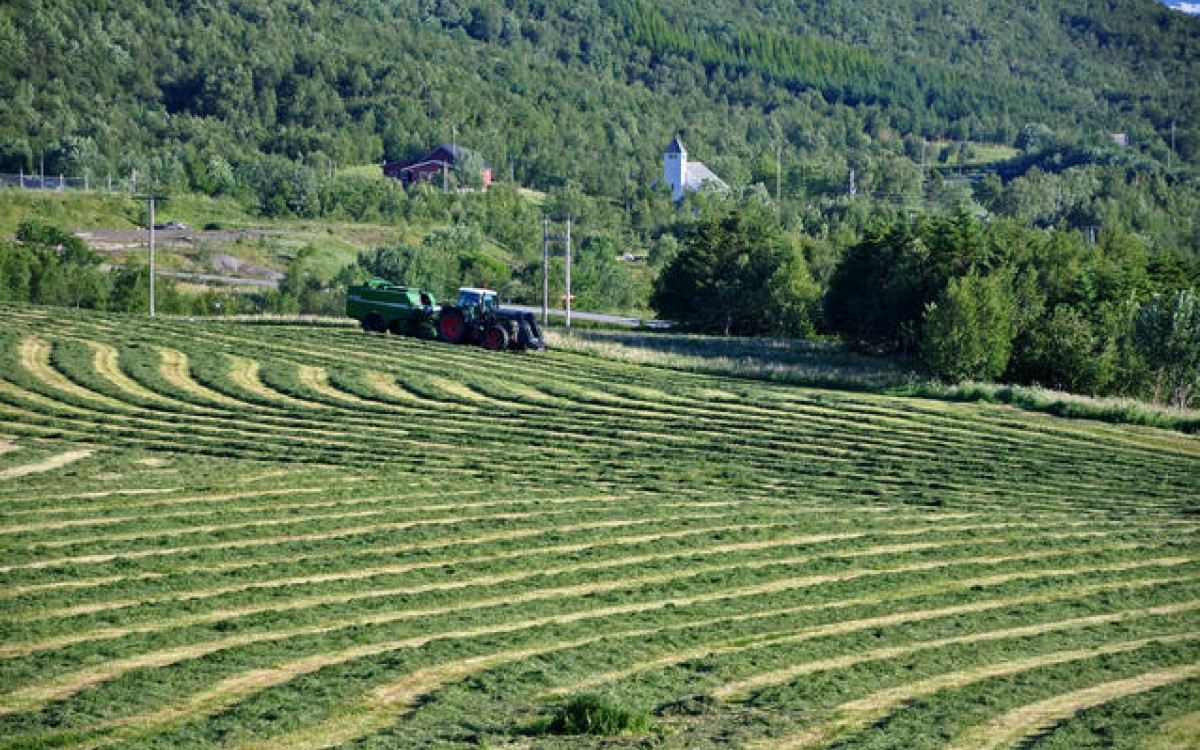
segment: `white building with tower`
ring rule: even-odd
[[[664,180],[671,187],[673,199],[677,201],[681,200],[686,192],[695,192],[707,186],[721,190],[727,190],[729,186],[701,162],[688,160],[688,152],[679,138],[675,136],[664,152]]]

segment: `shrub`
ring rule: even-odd
[[[601,735],[608,736],[626,733],[642,734],[650,730],[650,719],[647,713],[629,709],[616,703],[607,697],[593,694],[583,694],[571,698],[568,703],[557,711],[545,729],[546,733],[560,735]]]

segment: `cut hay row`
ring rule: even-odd
[[[166,347],[155,347],[161,359],[159,370],[165,381],[183,393],[197,399],[202,403],[208,402],[217,405],[239,409],[250,408],[250,403],[240,401],[206,387],[197,382],[190,373],[188,357],[184,352]]]
[[[827,451],[828,449],[828,439],[826,443],[827,447]],[[659,437],[661,437],[661,433],[659,433]],[[654,437],[653,434],[652,432],[652,437]],[[832,439],[836,439],[834,438],[829,438]]]
[[[713,696],[723,700],[745,699],[750,692],[787,683],[808,674],[845,668],[868,661],[888,660],[946,646],[1045,634],[1058,630],[1079,628],[1120,622],[1132,618],[1189,612],[1200,609],[1200,600],[1140,610],[1129,610],[1077,618],[964,635],[845,655],[833,658],[789,666],[783,669],[764,672],[726,684],[713,691]],[[1180,637],[1200,639],[1200,631]]]
[[[132,398],[148,402],[153,405],[175,405],[175,400],[147,388],[130,377],[122,370],[119,361],[120,353],[118,349],[110,345],[91,341],[87,344],[94,350],[93,369],[100,375],[111,383],[117,389]]]
[[[915,412],[921,414],[921,427],[929,427],[928,422],[942,423],[937,415],[946,415],[946,407],[935,402],[907,401],[864,396],[855,398],[853,410],[874,419],[894,422],[898,419],[910,419],[899,415]],[[776,389],[766,392],[773,396],[769,406],[759,408],[769,414],[778,414],[780,405],[790,403],[810,408],[814,401],[805,399],[797,400],[791,396],[796,393],[822,393],[821,401],[830,401],[828,392],[820,392],[809,389]],[[601,384],[603,388],[611,392],[613,385],[597,378],[595,370],[612,368],[613,365],[597,364],[595,358],[584,358],[580,367],[571,368],[569,381],[589,380]],[[487,363],[485,371],[476,358],[462,356],[456,366],[468,372],[482,371],[484,383],[494,383],[495,377],[489,377],[497,363]],[[1088,440],[1089,431],[1038,428],[1042,432],[1054,435],[1061,439],[1075,441]],[[1169,441],[1154,443],[1156,447],[1168,445],[1196,456],[1200,449],[1191,441],[1174,439]],[[726,396],[721,406],[746,406],[746,398],[728,391],[718,391]],[[659,404],[663,402],[664,394],[658,391],[642,388],[631,391],[641,395],[652,394],[646,403]],[[1097,433],[1091,439],[1128,439],[1111,429],[1101,438]],[[965,426],[958,420],[945,420],[954,429],[962,430]],[[1007,415],[1010,410],[1004,406],[991,410],[1000,415]],[[426,356],[430,358],[447,356],[440,351]],[[1015,427],[1014,421],[1006,417],[1001,422]],[[980,435],[985,426],[981,424],[974,432]],[[350,357],[354,349],[345,348],[345,354]],[[922,408],[915,410],[911,408],[913,404],[923,404]],[[405,356],[411,357],[414,351],[405,349]],[[513,375],[521,375],[519,368],[513,368]],[[874,406],[875,402],[883,402],[883,407]],[[702,391],[707,394],[714,390],[709,388]],[[843,402],[840,407],[851,405]],[[306,352],[317,356],[318,352]]]
[[[302,399],[284,389],[268,386],[259,376],[258,364],[246,359],[233,357],[229,373],[230,380],[235,388],[260,400],[277,406],[281,403],[301,408],[324,409],[331,405],[309,399]],[[54,380],[53,385],[63,392],[71,395],[109,403],[112,398],[110,394],[101,394],[85,389],[63,376]],[[623,436],[627,444],[630,439],[643,442],[656,441],[682,442],[677,436],[669,433],[641,430],[640,432]],[[315,422],[308,433],[330,433],[329,425],[323,422],[319,428]],[[581,442],[591,443],[595,440],[576,436],[572,443],[577,444]],[[405,430],[392,427],[385,431],[389,433],[408,434]],[[532,439],[545,439],[547,433],[529,433]],[[361,397],[347,393],[341,400],[355,399],[361,401]],[[379,425],[372,424],[370,430],[377,433],[384,432]],[[423,442],[419,444],[434,446],[444,446],[440,443]],[[462,433],[461,429],[453,428],[449,432]],[[279,428],[271,427],[271,433],[277,432]],[[385,436],[384,441],[392,442]],[[250,437],[244,431],[243,436]],[[39,370],[34,375],[41,375]],[[246,415],[239,415],[240,420]]]
[[[319,601],[298,601],[289,606],[279,604],[246,610],[233,610],[89,632],[31,643],[17,644],[6,650],[7,658],[66,648],[74,645],[184,628],[259,614],[345,603],[355,598],[379,601],[381,597],[452,591],[464,592],[452,605],[420,607],[419,598],[401,612],[368,608],[365,613],[351,617],[328,614],[313,618],[310,625],[207,640],[193,649],[171,649],[141,653],[113,661],[101,671],[92,662],[83,673],[66,672],[51,684],[45,671],[37,675],[42,685],[0,693],[0,714],[36,707],[41,701],[64,697],[137,668],[166,665],[248,645],[322,635],[367,626],[395,625],[420,620],[430,624],[440,618],[455,622],[471,612],[513,608],[521,603],[541,606],[550,601],[566,607],[567,614],[553,616],[550,621],[561,623],[663,608],[668,602],[653,597],[656,590],[685,581],[752,567],[775,569],[785,566],[783,577],[746,588],[734,588],[736,597],[786,592],[859,579],[917,572],[933,572],[940,568],[993,567],[1007,563],[1049,559],[1064,556],[1054,551],[1005,556],[990,556],[865,568],[852,568],[826,574],[798,577],[786,575],[787,567],[803,560],[710,565],[703,569],[644,574],[628,573],[610,580],[556,585],[552,571],[540,587],[520,587],[499,596],[486,591],[483,598],[472,597],[471,586],[485,587],[505,582],[498,575],[468,583],[454,582],[404,590],[326,597]],[[632,592],[643,589],[649,593],[649,601],[610,608],[576,610],[573,601],[580,597],[590,598],[605,592]],[[477,635],[509,633],[545,624],[545,618],[536,617],[515,623],[470,630]],[[936,617],[992,607],[987,601],[926,615]],[[672,607],[685,606],[703,599],[695,596],[668,599]],[[721,591],[707,596],[718,599],[729,599],[729,592]],[[596,681],[609,682],[627,675],[606,675]],[[455,630],[441,637],[467,637]],[[1064,595],[1061,591],[1049,595],[1050,600]],[[1002,601],[999,606],[1014,605],[1014,601]],[[865,550],[854,557],[870,556]],[[872,619],[870,627],[883,622]]]
[[[1063,694],[1013,710],[982,725],[957,739],[952,747],[956,750],[996,750],[1014,745],[1020,740],[1073,715],[1083,708],[1111,701],[1114,697],[1135,694],[1200,675],[1200,662],[1175,668],[1150,672],[1122,680],[1118,680]]]
[[[1078,651],[1062,651],[950,673],[877,693],[837,707],[838,717],[822,728],[792,737],[776,738],[757,747],[792,750],[825,746],[836,734],[865,727],[880,720],[892,711],[911,701],[998,677],[1016,675],[1039,668],[1136,650],[1155,643],[1197,640],[1200,634],[1192,633],[1120,642]],[[1123,695],[1194,676],[1200,665],[1187,665],[1179,668],[1146,674],[1133,678],[1061,695],[1042,703],[1024,707],[973,730],[957,740],[953,746],[960,749],[987,747],[998,748],[1015,746],[1019,740],[1035,731],[1046,716],[1057,708],[1058,718],[1067,718],[1080,708]]]
[[[64,452],[36,462],[8,467],[0,471],[0,482],[39,473],[53,471],[67,465],[84,459],[93,455],[96,451],[89,449],[84,449]]]
[[[180,589],[176,582],[163,582],[166,594],[143,593],[140,599],[116,600],[109,598],[94,604],[77,604],[56,610],[44,597],[30,603],[10,602],[10,613],[15,621],[71,616],[89,611],[206,598],[245,590],[294,586],[307,583],[356,580],[441,567],[471,566],[534,556],[588,553],[596,554],[618,547],[621,562],[630,563],[658,556],[664,559],[686,555],[705,556],[743,550],[756,550],[863,540],[869,532],[856,532],[762,538],[756,533],[754,540],[694,548],[680,551],[635,555],[631,553],[643,548],[652,549],[666,541],[718,533],[727,538],[746,530],[780,532],[788,529],[785,523],[768,524],[739,524],[598,539],[581,542],[534,547],[524,546],[505,551],[469,556],[447,556],[407,563],[363,567],[362,560],[366,555],[393,556],[414,549],[391,546],[382,549],[375,547],[359,550],[353,561],[329,560],[335,565],[322,564],[320,574],[276,578],[266,577],[210,589]],[[190,566],[185,570],[191,578],[205,572],[227,572],[237,568],[258,565],[261,558],[255,558],[253,562],[240,565],[226,563],[216,566]],[[875,531],[872,536],[909,536],[930,534],[932,530],[926,527]],[[939,534],[1012,527],[1007,524],[938,528]],[[323,556],[312,554],[288,559],[271,558],[277,567],[286,562],[310,562]],[[488,541],[494,545],[512,540],[501,535],[491,535]],[[107,577],[100,580],[107,586],[120,579]],[[77,590],[70,593],[72,601],[77,601],[81,593]],[[27,606],[33,613],[22,617],[20,610]],[[426,547],[419,550],[425,558],[431,550]],[[1087,536],[1096,536],[1098,532],[1088,531]],[[18,595],[7,591],[9,599]],[[439,540],[438,545],[444,549],[445,543]]]
[[[800,643],[831,636],[895,625],[982,612],[1034,601],[1045,602],[1064,597],[1061,591],[1048,596],[1020,599],[983,600],[964,605],[928,610],[906,611],[860,620],[842,620],[833,624],[798,630],[758,632],[735,643],[706,643],[690,651],[679,651],[655,660],[645,661],[627,668],[593,676],[582,685],[572,685],[572,690],[582,687],[590,689],[616,682],[623,682],[643,673],[661,670],[695,660],[723,656]],[[797,677],[814,672],[846,667],[873,660],[864,654],[855,654],[813,664],[790,667],[786,670],[761,673],[716,687],[711,694],[717,698],[728,699],[744,689],[788,682]],[[990,640],[995,630],[972,637],[949,638],[881,651],[881,658],[891,659],[919,651],[926,647],[937,647]],[[1200,602],[1191,601],[1180,604],[1135,611],[1136,617],[1190,612],[1200,608]],[[1084,619],[1086,623],[1118,621],[1126,616],[1119,613],[1110,613]],[[1041,626],[1046,633],[1056,628],[1061,621]],[[1112,588],[1106,583],[1090,590],[1101,591]],[[1085,589],[1071,592],[1070,596],[1077,596],[1089,590]]]
[[[181,622],[164,622],[161,618],[169,617],[171,609],[163,604],[188,602],[189,621],[195,622],[195,602],[243,592],[360,581],[354,593],[303,597],[295,594],[285,602],[235,611],[227,609],[205,616],[214,619],[231,619],[259,612],[318,606],[330,603],[351,603],[362,599],[412,594],[523,581],[532,578],[556,576],[675,560],[685,556],[697,562],[706,557],[744,552],[770,552],[803,542],[803,537],[715,545],[694,550],[630,554],[629,544],[564,545],[553,550],[554,555],[568,552],[599,551],[610,546],[618,547],[615,558],[551,568],[540,567],[533,571],[520,571],[497,575],[434,582],[397,589],[371,587],[371,579],[384,580],[404,574],[508,561],[532,556],[528,551],[520,550],[482,557],[454,558],[300,576],[281,579],[261,579],[224,587],[183,591],[172,588],[171,593],[158,595],[143,593],[137,599],[114,599],[53,609],[40,600],[34,614],[21,616],[19,606],[13,606],[12,622],[26,623],[91,614],[124,608],[131,619],[141,619],[133,609],[153,606],[159,627],[179,627]],[[930,550],[963,542],[927,542],[918,544],[881,546],[842,552],[830,551],[814,554],[810,559],[834,559]],[[18,652],[19,644],[0,646],[0,654]],[[793,560],[780,560],[778,564],[792,564]],[[52,648],[64,645],[61,640],[53,643]],[[721,569],[707,568],[703,572],[710,573]],[[25,651],[35,648],[26,644]],[[744,564],[757,564],[751,559]]]
[[[112,680],[132,670],[171,665],[231,649],[313,635],[327,635],[352,624],[348,623],[323,623],[310,628],[241,635],[163,651],[142,653],[110,662],[102,668],[91,664],[86,671],[66,674],[53,680],[44,680],[36,687],[8,692],[0,696],[0,714],[29,710],[50,700],[65,698],[87,688]],[[733,598],[783,590],[797,586],[819,585],[817,581],[791,582],[777,584],[710,593],[706,595],[611,606],[469,628],[430,632],[385,644],[381,648],[387,651],[416,648],[437,640],[460,640],[542,628],[549,624],[623,618],[633,613],[675,608],[685,608],[703,601],[723,601]],[[912,621],[1015,606],[1024,603],[1043,603],[1076,597],[1083,593],[1129,588],[1125,585],[1101,584],[1077,590],[1060,590],[1044,595],[1005,598],[932,611],[920,610],[888,616],[894,621]],[[370,619],[360,619],[353,625],[376,624],[435,616],[439,610],[383,614]],[[842,621],[828,627],[821,634],[876,628],[881,618],[870,618],[863,621]],[[526,600],[531,601],[568,592],[534,592],[527,594]],[[501,606],[504,600],[495,600],[480,606]],[[588,590],[587,585],[574,587],[573,594]],[[805,639],[819,635],[814,631],[803,635]],[[683,627],[695,627],[697,623],[687,623]]]
[[[1200,706],[1188,692],[1199,657],[1200,548],[1195,510],[1200,491],[1200,442],[1184,436],[1027,414],[1011,408],[831,391],[641,367],[577,354],[507,355],[345,330],[140,319],[0,306],[0,416],[0,748],[439,747],[599,748],[619,743],[681,748],[821,746],[1011,746],[1109,724],[1125,736],[1175,737]],[[539,730],[573,695],[604,693],[649,717],[647,736],[552,738]],[[89,457],[35,472],[13,471],[84,450]]]
[[[397,680],[375,687],[360,705],[348,709],[348,713],[359,718],[347,725],[343,714],[328,722],[329,728],[314,733],[321,738],[337,737],[342,742],[367,735],[389,723],[414,706],[418,699],[435,692],[443,685],[483,671],[562,651],[582,649],[605,640],[643,638],[662,634],[662,630],[639,629],[516,650],[502,651],[422,668]],[[115,720],[110,726],[119,727],[127,734],[134,727],[140,727],[141,733],[160,730],[166,725],[215,713],[229,704],[305,673],[326,667],[380,654],[399,647],[393,643],[351,649],[296,661],[267,670],[259,670],[229,678],[196,696],[192,696],[183,704],[146,715]],[[1157,612],[1123,612],[1109,615],[1056,622],[1028,628],[986,633],[977,638],[1003,639],[1053,630],[1067,630],[1105,622],[1154,616]],[[288,748],[301,738],[286,734],[272,744]],[[1182,636],[1162,636],[1159,640],[1182,640]],[[1135,648],[1147,642],[1121,645],[1126,648]],[[702,623],[692,622],[686,627],[696,627]]]
[[[328,356],[328,353],[316,352],[311,352],[312,356],[317,356],[324,355]],[[465,364],[471,364],[475,361],[471,359],[467,359]],[[406,371],[410,366],[409,362],[406,361]],[[479,367],[479,364],[474,364],[474,367]],[[438,364],[438,366],[444,366],[444,364]],[[310,354],[310,352],[305,352],[305,354]]]

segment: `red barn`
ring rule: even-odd
[[[442,144],[422,156],[404,160],[390,162],[383,165],[383,171],[386,176],[400,180],[406,188],[420,181],[438,185],[443,184],[443,173],[453,170],[458,161],[473,152],[459,145],[446,145]],[[480,171],[482,187],[485,191],[492,182],[492,168],[484,163]]]

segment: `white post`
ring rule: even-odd
[[[152,194],[149,198],[149,314],[151,318],[155,317],[155,199]]]

